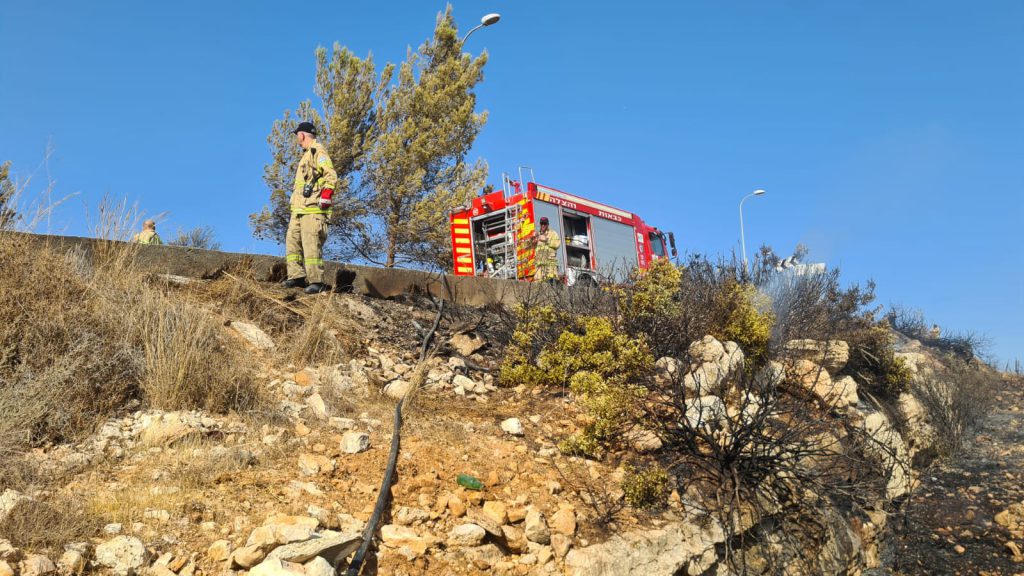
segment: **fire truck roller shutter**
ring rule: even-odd
[[[594,217],[591,221],[593,250],[595,250],[597,269],[601,276],[616,281],[624,281],[631,270],[637,267],[638,263],[634,227],[602,218]]]
[[[562,220],[558,206],[539,200],[534,200],[534,222],[537,230],[539,230],[539,222],[542,217],[547,217],[549,221],[549,225],[550,229],[558,233],[560,239],[562,244],[557,253],[558,272],[560,276],[565,274],[565,250],[564,245],[565,237],[562,225]]]

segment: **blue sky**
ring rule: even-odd
[[[501,12],[501,23],[474,33],[466,48],[491,54],[478,102],[491,116],[472,153],[489,161],[492,182],[522,164],[533,166],[539,182],[632,210],[657,227],[674,231],[684,250],[715,254],[739,248],[737,203],[748,191],[764,187],[769,193],[744,204],[748,251],[764,242],[787,254],[799,241],[810,246],[811,259],[842,268],[846,281],[877,280],[879,301],[918,307],[947,330],[973,330],[993,336],[998,357],[1024,358],[1024,253],[1019,235],[1024,218],[1024,6],[1019,0],[973,2],[881,0],[856,2],[766,1],[589,2],[475,0],[454,2],[456,18],[465,31],[487,12]],[[59,196],[78,192],[51,220],[54,232],[86,234],[86,205],[93,212],[102,195],[126,196],[149,213],[170,211],[161,231],[211,224],[227,250],[276,253],[280,248],[252,240],[246,217],[267,199],[261,169],[270,156],[265,140],[274,119],[312,94],[313,50],[337,41],[361,54],[372,52],[378,64],[398,61],[429,36],[443,1],[365,2],[72,2],[0,0],[0,160],[11,160],[22,177],[38,166],[48,145],[54,150],[48,168]]]

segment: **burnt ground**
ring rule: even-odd
[[[1011,540],[1024,547],[1024,538],[1012,536],[1008,530],[993,521],[994,516],[1015,502],[1024,502],[1024,382],[1019,378],[1003,380],[997,392],[995,408],[957,462],[935,466],[921,474],[921,485],[893,521],[895,530],[892,566],[896,575],[1024,575],[1024,562],[1015,562],[1006,543]]]

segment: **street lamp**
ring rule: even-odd
[[[765,195],[765,190],[761,189],[757,189],[743,198],[739,204],[740,229],[741,233],[741,245],[743,260],[744,274],[747,274],[747,260],[745,246],[745,242],[743,220],[743,204],[749,197]]]
[[[463,45],[470,35],[477,30],[483,27],[490,26],[498,22],[501,18],[500,14],[494,13],[489,13],[481,18],[481,23],[466,33],[461,42]]]

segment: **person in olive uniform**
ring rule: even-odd
[[[326,148],[316,140],[316,128],[311,122],[301,122],[294,131],[298,145],[305,150],[299,162],[290,201],[291,215],[286,236],[287,279],[281,284],[286,288],[305,287],[306,294],[316,294],[327,289],[323,282],[324,271],[322,251],[327,235],[327,228],[333,203],[332,198],[337,182],[337,175]]]
[[[153,245],[162,245],[163,243],[156,231],[156,222],[151,219],[146,219],[143,224],[143,230],[133,237],[133,241],[140,244]]]
[[[557,264],[557,251],[561,244],[561,240],[557,232],[549,228],[548,218],[542,217],[539,222],[539,232],[536,237],[536,243],[534,257],[535,268],[534,281],[551,281],[555,282],[559,279]]]

